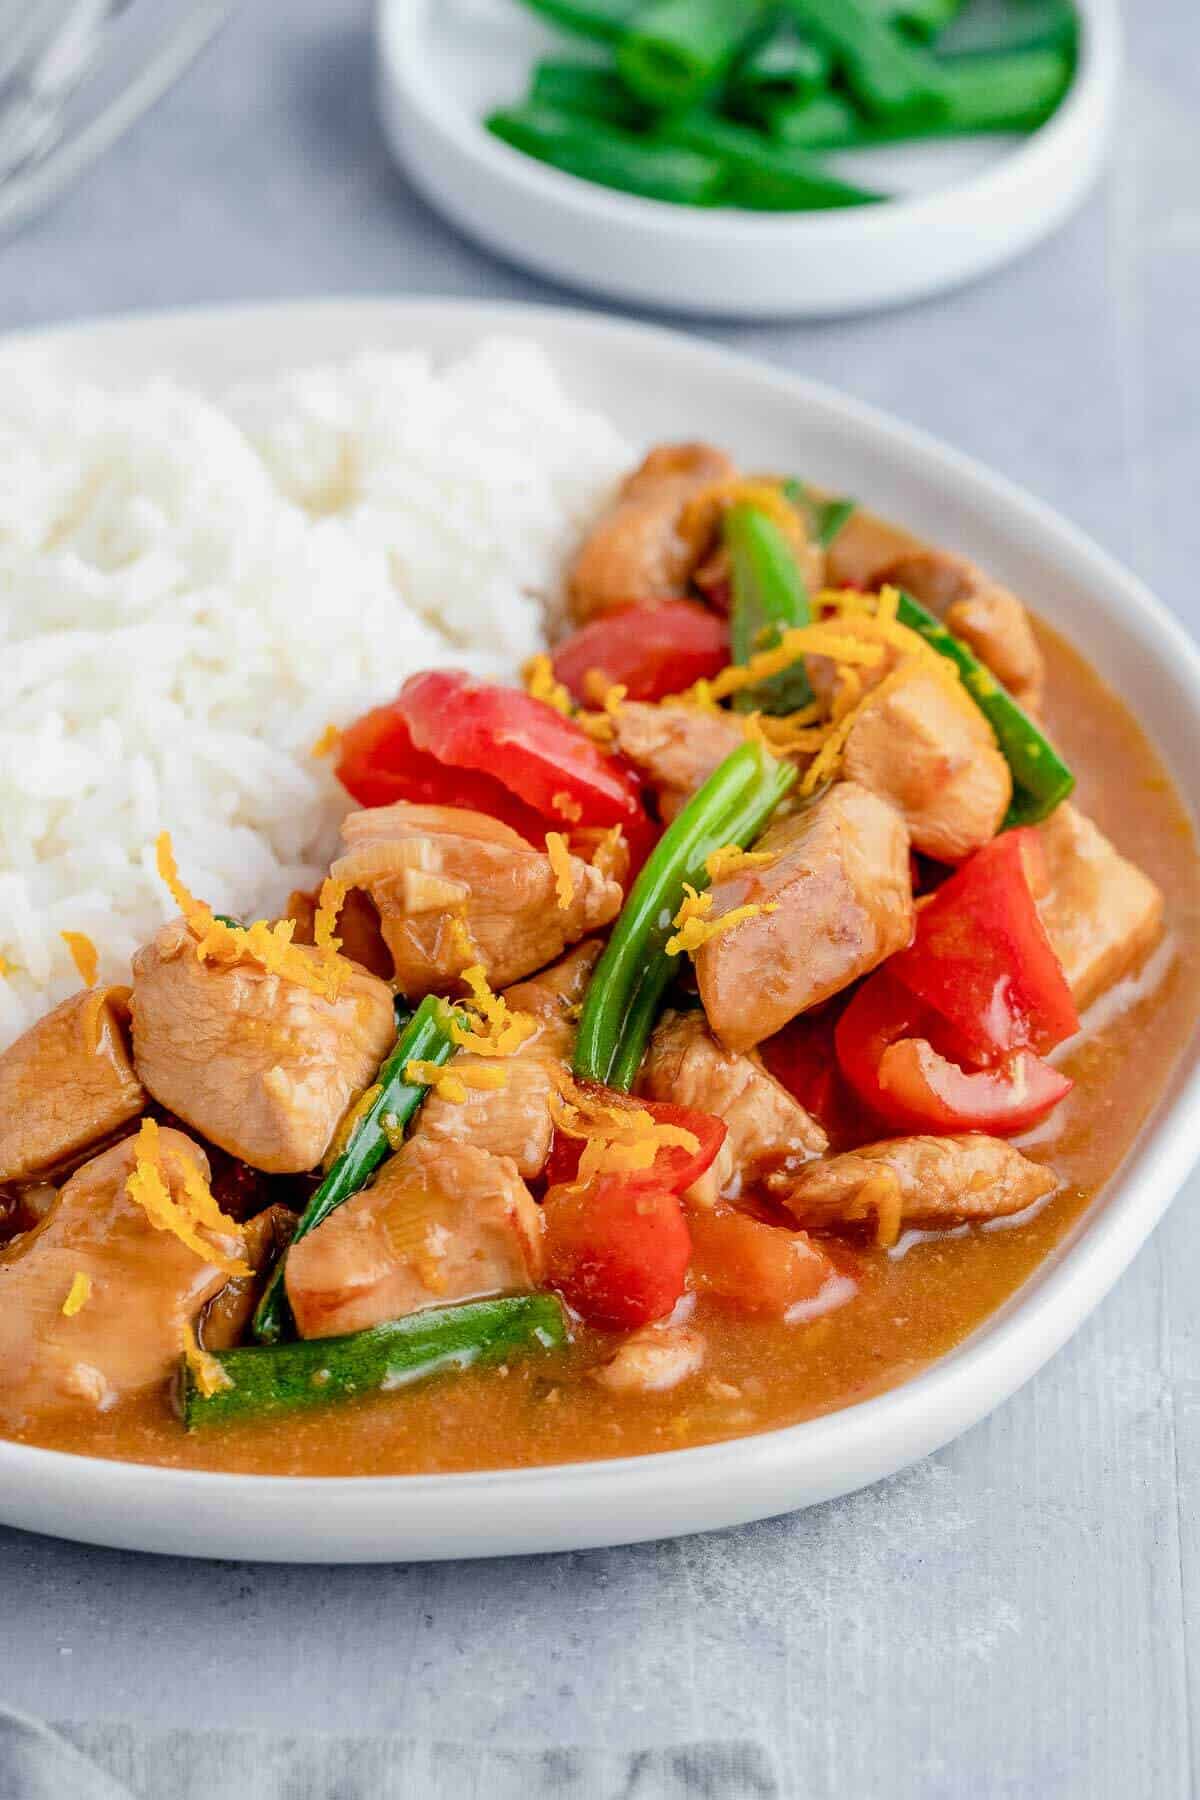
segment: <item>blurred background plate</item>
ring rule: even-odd
[[[1120,35],[1116,0],[1080,0],[1082,25],[1079,67],[1071,92],[1048,124],[1028,138],[988,137],[890,146],[826,159],[840,174],[902,196],[879,207],[792,215],[697,209],[641,199],[562,175],[495,140],[480,122],[493,109],[519,97],[538,58],[578,52],[572,41],[542,25],[515,0],[379,0],[377,15],[378,94],[382,122],[390,145],[419,192],[462,229],[493,250],[556,280],[617,300],[690,314],[738,317],[816,317],[860,312],[922,298],[983,274],[1022,253],[1062,223],[1083,197],[1102,164],[1113,117],[1120,64]]]

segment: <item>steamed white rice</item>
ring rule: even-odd
[[[223,911],[252,915],[277,909],[292,886],[313,884],[323,873],[347,799],[311,748],[327,724],[344,725],[421,667],[451,664],[507,679],[542,644],[565,556],[631,457],[611,424],[570,404],[546,358],[530,343],[495,340],[442,372],[421,355],[365,355],[344,366],[307,369],[214,401],[167,381],[129,392],[63,383],[49,365],[0,367],[0,958],[0,1048],[80,982],[60,932],[85,931],[100,948],[102,978],[126,980],[130,955],[172,909],[153,871],[153,840],[169,828],[188,885]]]

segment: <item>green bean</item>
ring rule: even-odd
[[[783,491],[786,498],[800,510],[809,536],[825,549],[829,548],[845,525],[857,510],[857,501],[845,496],[822,497],[804,483],[794,479],[784,483]]]
[[[451,1029],[455,1014],[445,1001],[429,995],[399,1033],[395,1046],[378,1073],[376,1096],[353,1130],[348,1142],[310,1198],[297,1224],[293,1244],[315,1230],[329,1215],[361,1189],[394,1146],[395,1140],[419,1107],[428,1090],[426,1084],[408,1082],[405,1071],[411,1060],[444,1064],[455,1050]],[[276,1265],[254,1315],[253,1332],[260,1343],[276,1343],[283,1337],[291,1320],[283,1278],[286,1255]]]
[[[734,751],[709,778],[670,825],[643,868],[628,897],[588,987],[581,1015],[574,1059],[575,1074],[582,1078],[608,1082],[622,1048],[627,1018],[645,974],[665,946],[687,882],[700,886],[706,882],[705,859],[717,848],[734,840],[731,832],[748,818],[763,819],[772,811],[795,778],[795,767],[777,762],[760,744],[751,740]]]
[[[512,147],[575,177],[644,197],[679,204],[705,206],[717,203],[727,182],[724,164],[715,157],[698,154],[688,149],[648,140],[585,118],[540,105],[528,104],[494,112],[486,122],[488,130]]]
[[[647,124],[653,115],[650,110],[627,89],[613,68],[593,63],[581,63],[562,60],[544,60],[535,66],[528,98],[537,106],[546,106],[567,114],[579,114],[624,128],[636,129]]]
[[[656,108],[689,107],[713,92],[735,64],[770,29],[774,14],[773,0],[649,0],[617,44],[617,69],[631,90]]]
[[[1013,782],[1013,798],[1003,828],[1036,823],[1050,814],[1073,790],[1076,779],[1039,728],[971,651],[910,595],[901,592],[897,616],[900,623],[919,633],[934,649],[955,663],[961,674],[964,687],[991,724],[1000,749],[1010,766]]]
[[[959,14],[950,30],[940,35],[937,46],[938,54],[1020,50],[1049,47],[1067,51],[1073,57],[1078,49],[1079,17],[1073,0],[1020,0],[1020,4],[1000,7],[983,5],[968,6]]]
[[[611,43],[616,43],[632,23],[644,0],[522,0],[528,9],[564,30],[589,39]]]
[[[730,77],[728,85],[728,103],[731,110],[762,124],[766,119],[772,106],[782,103],[798,103],[816,95],[825,87],[832,73],[831,57],[826,49],[801,34],[789,18],[779,20],[773,32],[739,62]]]
[[[874,204],[886,197],[846,182],[828,173],[803,151],[772,141],[761,132],[700,110],[666,122],[657,134],[660,139],[724,161],[728,171],[727,198],[735,205],[755,210],[818,210]]]
[[[918,129],[944,116],[946,105],[939,68],[931,56],[906,40],[886,22],[879,19],[859,0],[787,0],[788,9],[801,29],[826,46],[835,57],[856,100],[871,115]]]
[[[731,564],[730,644],[733,662],[745,665],[755,653],[776,646],[781,630],[806,625],[810,619],[809,595],[794,548],[776,522],[750,504],[742,503],[728,509],[722,526]],[[733,709],[743,712],[762,711],[774,714],[793,712],[809,703],[813,696],[802,658],[786,669],[734,694]]]
[[[193,1368],[185,1359],[180,1370],[179,1405],[188,1430],[260,1419],[377,1392],[393,1391],[442,1371],[495,1362],[519,1351],[560,1347],[567,1339],[562,1303],[552,1294],[529,1292],[418,1312],[350,1335],[206,1353],[226,1380],[208,1393],[202,1392]]]

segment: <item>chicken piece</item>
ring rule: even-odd
[[[512,1162],[470,1145],[437,1143],[416,1136],[385,1163],[373,1186],[349,1200],[313,1232],[293,1244],[285,1266],[287,1293],[301,1336],[312,1339],[348,1333],[428,1308],[536,1286],[544,1270],[541,1213]]]
[[[774,822],[754,847],[773,861],[735,872],[711,884],[712,907],[704,916],[707,923],[749,903],[773,907],[709,939],[693,952],[697,983],[712,1031],[729,1050],[744,1051],[778,1031],[790,1019],[845,987],[911,941],[913,904],[907,832],[896,812],[864,787],[843,780],[806,809]]]
[[[664,1394],[700,1372],[705,1359],[706,1346],[703,1334],[685,1326],[660,1323],[639,1328],[627,1337],[610,1360],[591,1372],[591,1379],[614,1395]]]
[[[359,888],[350,888],[346,893],[338,915],[336,930],[343,955],[382,979],[390,981],[392,974],[392,958],[382,934],[378,911],[368,895]],[[312,946],[315,941],[315,925],[319,895],[302,890],[292,890],[283,916],[292,920],[296,927],[292,942]]]
[[[862,711],[852,726],[845,745],[843,767],[846,776],[893,805],[903,818],[915,849],[936,860],[956,864],[993,837],[1000,828],[1012,798],[1012,773],[983,714],[957,684],[938,673],[918,668]]]
[[[622,485],[611,509],[598,521],[578,551],[567,575],[567,590],[571,615],[577,624],[634,602],[645,604],[685,595],[690,578],[708,548],[710,529],[686,531],[684,516],[689,502],[706,487],[735,477],[735,466],[725,454],[701,442],[660,447],[652,451]]]
[[[646,1099],[673,1103],[713,1114],[724,1121],[728,1135],[712,1166],[688,1192],[688,1198],[698,1206],[714,1206],[719,1197],[735,1197],[773,1172],[793,1172],[826,1150],[829,1142],[821,1126],[753,1057],[726,1051],[714,1040],[701,1013],[666,1013],[655,1031],[640,1072],[638,1091]]]
[[[811,1164],[793,1175],[768,1178],[767,1189],[804,1227],[829,1229],[874,1220],[882,1242],[894,1242],[901,1225],[949,1226],[964,1222],[978,1222],[1019,1212],[1050,1193],[1058,1183],[1052,1171],[1029,1160],[1008,1143],[978,1133],[952,1137],[922,1136],[887,1140]]]
[[[333,866],[334,877],[368,892],[378,909],[399,987],[413,1002],[429,993],[455,991],[464,963],[460,926],[465,926],[494,988],[513,983],[559,957],[565,948],[614,919],[624,898],[620,886],[599,869],[573,856],[568,859],[572,897],[566,909],[559,904],[557,877],[546,852],[536,850],[510,828],[482,814],[466,810],[401,803],[351,814],[342,824],[346,852]]]
[[[1012,592],[993,582],[970,561],[939,549],[925,548],[904,553],[878,574],[878,581],[900,587],[943,619],[948,629],[965,642],[1017,701],[1034,710],[1039,705],[1045,678],[1044,662],[1026,607]]]
[[[266,1208],[247,1221],[242,1232],[242,1259],[250,1265],[251,1274],[231,1277],[203,1310],[198,1336],[202,1346],[209,1350],[222,1350],[236,1347],[244,1341],[268,1275],[279,1256],[289,1245],[297,1223],[297,1215],[285,1206],[277,1204]]]
[[[127,1038],[129,989],[124,987],[96,987],[67,998],[0,1054],[0,1182],[26,1181],[62,1167],[115,1134],[144,1110],[147,1096],[132,1066]]]
[[[1069,803],[1063,803],[1039,829],[1046,856],[1047,888],[1037,896],[1039,911],[1068,980],[1077,1009],[1081,1012],[1118,980],[1135,968],[1161,934],[1164,905],[1162,893],[1151,879],[1123,856],[1087,817]]]
[[[224,1270],[204,1260],[169,1230],[156,1228],[141,1205],[126,1193],[126,1182],[135,1165],[134,1139],[125,1139],[84,1164],[67,1182],[43,1224],[0,1254],[0,1399],[29,1418],[63,1410],[104,1409],[165,1380],[179,1360],[185,1328],[227,1280]],[[189,1163],[208,1179],[209,1165],[203,1150],[183,1133],[162,1126],[159,1133],[162,1167],[173,1197],[179,1200]],[[71,1317],[62,1308],[81,1274],[91,1283],[82,1307]],[[241,1254],[235,1237],[212,1235],[213,1248],[229,1257]]]
[[[832,713],[839,682],[838,666],[835,660],[825,655],[812,655],[805,658],[805,666],[815,698],[821,701],[827,713]],[[883,655],[878,663],[871,665],[855,665],[853,672],[857,679],[857,694],[865,695],[882,682],[899,665],[903,652],[895,645],[883,645]],[[879,645],[878,635],[872,630],[873,622],[849,614],[836,620],[834,628],[839,636]]]
[[[613,720],[616,745],[655,791],[661,817],[668,823],[722,762],[745,741],[745,730],[733,714],[707,712],[695,707],[625,702],[617,709]]]
[[[134,986],[131,1004],[135,1066],[146,1088],[159,1103],[218,1146],[257,1169],[278,1174],[303,1172],[320,1164],[347,1107],[373,1079],[395,1036],[392,992],[381,980],[352,965],[334,1001],[250,961],[224,965],[198,960],[194,936],[181,918],[168,924],[133,958]]]
[[[455,1059],[454,1072],[467,1082],[467,1098],[459,1103],[432,1092],[421,1107],[413,1134],[418,1139],[440,1142],[469,1143],[496,1156],[511,1158],[524,1180],[541,1174],[549,1154],[554,1128],[550,1107],[573,1049],[577,1026],[573,1015],[600,952],[601,945],[593,940],[577,947],[553,967],[505,992],[512,1011],[526,1013],[538,1020],[538,1031],[502,1062],[461,1054]],[[494,1089],[471,1089],[471,1073],[486,1066],[503,1070],[504,1086]]]

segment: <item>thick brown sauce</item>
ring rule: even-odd
[[[1059,1243],[1124,1157],[1159,1096],[1200,1011],[1200,862],[1185,811],[1163,767],[1134,718],[1062,638],[1041,628],[1049,669],[1047,723],[1079,777],[1078,803],[1165,890],[1170,943],[1126,989],[1120,1011],[1086,1035],[1065,1063],[1078,1085],[1052,1122],[1030,1140],[1030,1154],[1053,1165],[1065,1185],[1037,1215],[1015,1225],[914,1243],[901,1259],[872,1249],[860,1253],[860,1293],[848,1306],[809,1325],[756,1321],[701,1301],[695,1315],[710,1344],[705,1372],[672,1394],[635,1400],[610,1396],[581,1375],[598,1358],[599,1340],[586,1337],[564,1355],[438,1379],[421,1388],[270,1423],[189,1437],[174,1418],[165,1395],[151,1395],[102,1415],[89,1414],[21,1432],[6,1428],[22,1441],[96,1456],[184,1467],[293,1475],[383,1474],[527,1466],[660,1450],[763,1431],[825,1413],[900,1383],[952,1347],[1007,1299]]]

